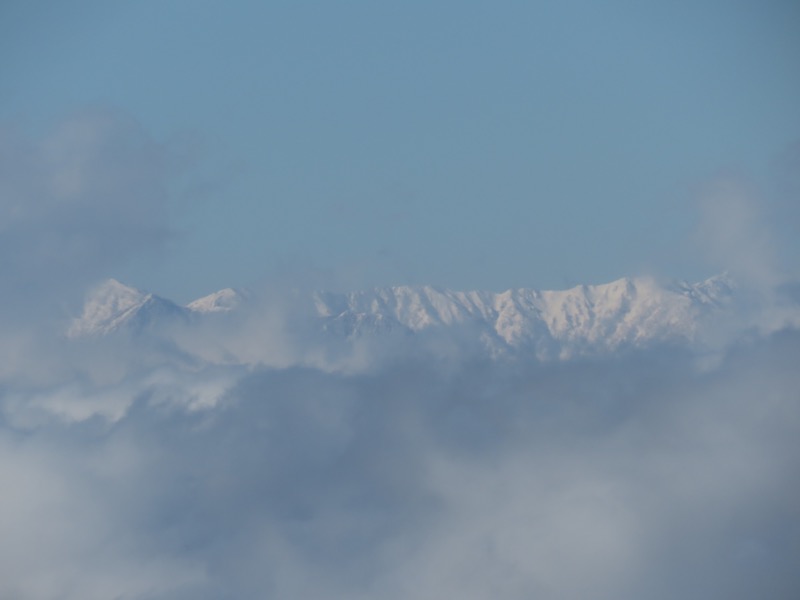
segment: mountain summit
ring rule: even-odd
[[[730,304],[736,289],[724,274],[695,284],[681,282],[664,286],[649,278],[625,278],[603,285],[582,285],[566,290],[511,289],[500,293],[481,291],[456,291],[428,286],[399,286],[344,293],[318,292],[292,303],[292,323],[303,323],[303,340],[293,340],[293,345],[351,345],[361,340],[379,340],[398,333],[420,339],[443,338],[486,350],[492,357],[510,352],[529,354],[538,359],[561,359],[659,343],[694,343],[704,322]],[[181,306],[161,297],[129,287],[111,279],[91,290],[81,316],[71,324],[69,337],[108,335],[118,331],[162,333],[177,324],[185,331],[202,331],[204,322],[214,321],[213,336],[206,345],[225,345],[226,336],[233,336],[234,323],[247,323],[247,319],[269,313],[269,303],[249,293],[227,288]],[[230,344],[224,348],[230,360],[239,354]],[[263,334],[262,344],[272,343],[275,331]],[[257,339],[249,341],[250,348],[259,344]],[[234,315],[242,315],[242,320],[228,320]]]
[[[693,340],[700,320],[708,313],[728,302],[733,292],[732,283],[723,275],[695,284],[681,283],[665,287],[648,278],[626,278],[602,285],[581,285],[568,290],[548,291],[520,288],[498,293],[479,291],[460,292],[426,286],[404,286],[341,294],[317,293],[315,299],[318,315],[347,335],[359,337],[379,325],[384,329],[398,328],[411,332],[469,326],[481,335],[486,345],[494,350],[505,347],[530,349],[542,357],[553,354],[565,357],[588,350],[609,350],[626,345],[641,345],[650,341]]]
[[[186,306],[190,310],[199,313],[228,312],[236,309],[247,298],[247,294],[230,288],[226,288],[191,302]]]
[[[114,279],[109,279],[91,290],[84,305],[81,317],[74,320],[68,330],[67,335],[73,338],[108,334],[123,329],[134,331],[140,331],[176,320],[185,320],[187,316],[187,309],[161,297],[125,285]]]

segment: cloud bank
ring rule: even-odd
[[[257,369],[244,374],[222,370],[181,380],[175,372],[73,394],[96,394],[96,416],[23,419],[26,408],[4,398],[0,442],[5,493],[0,500],[1,595],[20,598],[258,598],[263,597],[396,598],[658,598],[693,597],[713,598],[790,597],[800,588],[797,572],[800,485],[794,475],[800,467],[800,377],[795,369],[800,352],[800,333],[788,331],[733,349],[714,372],[697,373],[690,356],[665,349],[631,357],[542,366],[479,362],[441,370],[437,364],[402,361],[369,373],[342,375],[307,368]],[[116,394],[133,394],[133,404],[119,414],[103,414]],[[214,404],[198,402],[203,393],[220,394]]]
[[[253,351],[251,364],[209,364],[158,337],[68,340],[39,325],[61,294],[72,294],[127,257],[164,240],[168,164],[159,146],[124,117],[104,115],[78,116],[42,142],[4,137],[3,187],[2,288],[11,309],[0,322],[0,482],[0,596],[28,600],[332,598],[337,599],[551,599],[794,598],[800,591],[800,394],[800,331],[775,321],[742,337],[721,337],[718,360],[702,370],[690,349],[667,347],[554,363],[490,360],[429,339],[397,349],[363,346],[355,368],[336,370],[333,345],[315,358],[303,357],[291,343],[303,328],[278,304],[239,323],[238,352]],[[714,244],[723,249],[744,221],[732,217]],[[211,355],[224,357],[225,347],[204,349]],[[772,312],[776,303],[760,303],[759,310]]]

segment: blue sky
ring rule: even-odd
[[[645,272],[690,279],[704,277],[720,266],[702,259],[696,244],[696,190],[719,175],[744,180],[764,206],[789,206],[781,179],[799,163],[785,160],[800,141],[800,5],[790,1],[744,2],[461,2],[25,2],[10,1],[0,11],[0,122],[38,140],[78,112],[109,109],[131,121],[162,150],[169,177],[165,177],[165,221],[172,237],[156,252],[130,252],[126,258],[103,266],[106,274],[184,301],[219,288],[311,275],[323,285],[353,287],[407,283],[431,283],[454,288],[563,287]],[[799,251],[779,208],[766,215],[784,226],[783,258],[790,263]]]
[[[28,600],[194,600],[283,598],[518,600],[799,598],[800,398],[800,4],[795,0],[428,2],[0,0],[0,578],[0,597]],[[421,283],[464,289],[559,288],[643,273],[696,280],[725,269],[739,282],[667,294],[658,285],[612,286],[559,300],[517,308],[511,293],[480,318],[460,320],[432,295],[395,306],[421,325],[425,303],[437,304],[446,326],[432,319],[416,335],[388,312],[318,311],[306,289]],[[85,319],[120,327],[110,334],[70,337],[88,289],[108,276],[184,303],[225,286],[253,287],[237,311],[187,314],[112,286],[88,301]],[[498,327],[518,332],[526,344],[505,353]]]

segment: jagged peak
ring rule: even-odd
[[[90,302],[133,302],[140,301],[151,294],[130,286],[124,284],[115,279],[110,278],[94,286],[89,292],[87,299]]]
[[[190,311],[201,313],[228,312],[237,308],[241,303],[243,299],[247,297],[247,293],[233,288],[226,288],[190,302],[187,306]]]
[[[456,291],[429,285],[404,285],[341,293],[318,291],[310,294],[317,318],[327,321],[338,320],[336,325],[325,326],[334,331],[343,327],[368,334],[389,326],[411,331],[445,327],[474,327],[512,347],[555,340],[572,343],[615,345],[671,336],[689,337],[694,330],[694,320],[702,310],[724,305],[731,292],[732,282],[728,274],[720,274],[697,284],[677,283],[666,284],[651,277],[624,277],[608,283],[576,286],[565,290],[510,289],[499,293],[484,291]],[[226,288],[193,301],[184,307],[111,279],[93,289],[87,300],[82,317],[75,320],[70,330],[71,336],[112,332],[123,325],[141,328],[157,322],[161,328],[167,315],[178,314],[182,318],[202,319],[205,314],[235,312],[249,295],[241,290]]]
[[[78,337],[108,333],[117,329],[123,324],[131,320],[145,307],[156,307],[160,306],[178,309],[177,305],[168,300],[155,295],[124,284],[115,279],[110,278],[94,286],[88,293],[81,316],[73,320],[67,332],[68,337]]]

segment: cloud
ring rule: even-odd
[[[755,193],[743,179],[731,176],[717,178],[707,184],[699,196],[700,212],[700,223],[696,234],[699,243],[706,253],[706,257],[716,268],[729,270],[738,280],[755,287],[769,289],[775,286],[781,279],[774,240],[769,226]]]
[[[795,367],[800,356],[800,334],[788,330],[729,349],[718,368],[698,374],[689,355],[664,348],[634,355],[541,366],[480,361],[442,368],[434,361],[395,360],[375,370],[350,375],[305,368],[200,371],[187,379],[168,369],[93,391],[98,398],[125,389],[131,400],[123,416],[40,420],[20,429],[12,418],[19,407],[4,401],[5,419],[0,431],[5,477],[12,491],[0,501],[4,530],[0,595],[22,598],[209,598],[314,597],[341,598],[672,598],[695,594],[708,598],[792,597],[800,587],[796,571],[799,486],[793,474],[800,468],[800,378]],[[201,387],[218,401],[194,404],[187,399]]]
[[[126,336],[69,341],[38,324],[65,297],[84,293],[85,285],[137,253],[160,247],[168,235],[165,215],[170,171],[168,153],[129,119],[109,112],[75,115],[39,141],[6,132],[0,142],[1,289],[8,308],[0,323],[0,532],[0,596],[31,600],[278,598],[405,599],[631,599],[793,597],[799,593],[800,469],[800,333],[781,320],[778,301],[755,303],[770,324],[745,337],[721,336],[716,363],[699,372],[694,354],[673,347],[554,363],[482,358],[460,338],[389,336],[342,346],[333,339],[312,345],[295,298],[279,294],[263,307],[167,337]],[[709,253],[756,287],[780,280],[766,226],[758,222],[752,194],[729,180],[708,193],[706,230]]]
[[[109,270],[138,253],[158,251],[169,235],[166,212],[167,186],[170,179],[170,160],[164,147],[155,141],[131,118],[113,111],[88,111],[66,118],[45,136],[35,140],[10,128],[0,129],[0,252],[3,274],[0,285],[6,307],[6,325],[47,305],[36,317],[41,318],[61,302],[72,301],[83,293],[89,283],[109,274]]]
[[[716,325],[706,332],[710,346],[724,347],[744,331],[774,332],[788,326],[797,326],[796,266],[786,258],[793,253],[786,248],[796,244],[791,224],[794,220],[788,207],[796,205],[796,198],[786,191],[770,194],[759,190],[744,177],[728,174],[709,180],[698,193],[699,220],[694,235],[701,258],[717,270],[727,271],[737,288],[733,309],[716,320]],[[791,159],[791,153],[786,153],[785,163]],[[791,233],[787,239],[787,225]]]
[[[41,403],[79,414],[83,405],[91,405],[109,382],[119,383],[130,372],[140,368],[141,359],[133,349],[124,350],[117,344],[111,353],[99,343],[90,348],[66,344],[60,337],[70,317],[75,314],[89,284],[103,278],[134,256],[161,251],[170,234],[167,218],[168,188],[176,169],[171,153],[130,117],[108,109],[79,112],[57,123],[49,132],[34,138],[10,127],[0,127],[0,295],[4,304],[0,316],[0,379],[6,403],[24,404],[28,413]],[[108,415],[124,409],[125,402],[104,404]]]

